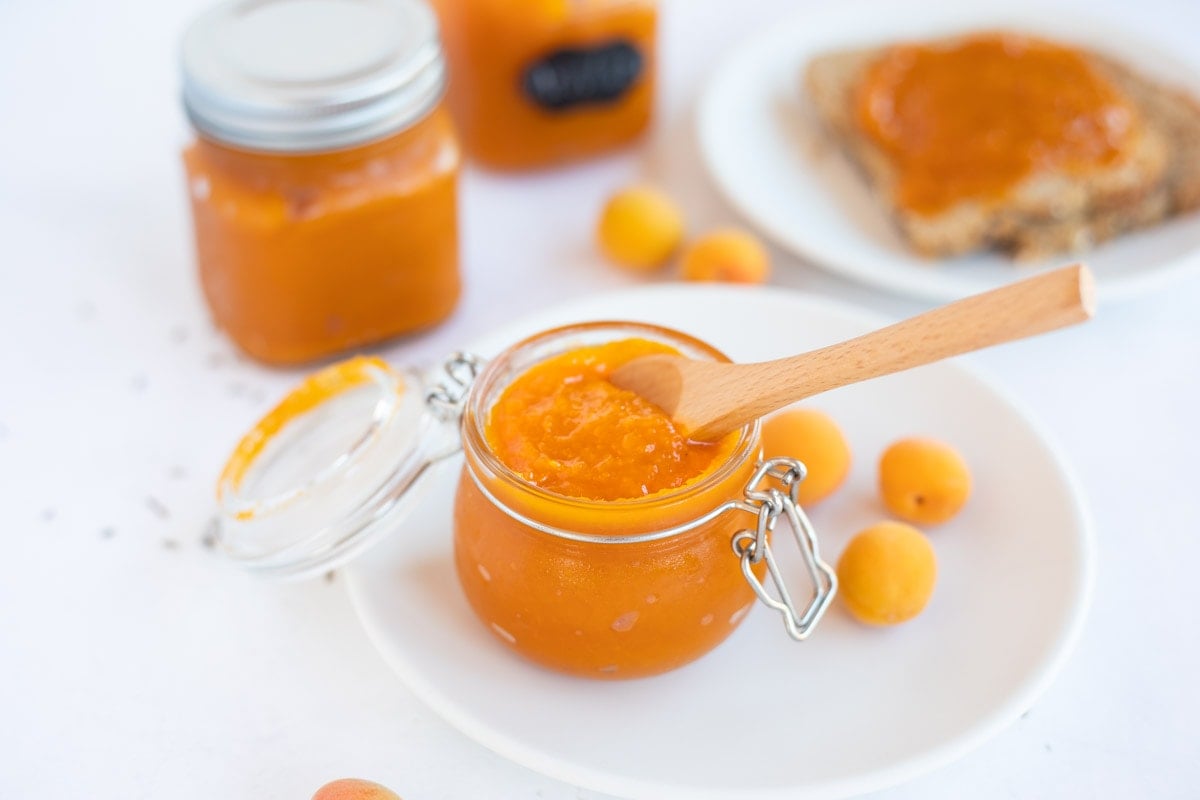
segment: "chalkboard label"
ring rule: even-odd
[[[525,93],[538,105],[551,111],[564,111],[582,105],[611,103],[617,100],[629,90],[642,72],[644,60],[640,52],[628,41],[618,40],[588,49],[562,49],[549,54],[526,69],[522,83]]]

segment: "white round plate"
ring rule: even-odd
[[[1158,287],[1174,276],[1200,266],[1200,214],[1192,214],[1106,242],[1077,257],[1064,256],[1036,265],[1018,264],[1002,254],[984,253],[943,260],[927,260],[909,251],[863,179],[822,129],[804,94],[803,71],[810,58],[835,50],[934,37],[972,30],[1002,28],[1038,33],[1107,53],[1160,80],[1181,87],[1200,98],[1200,70],[1164,52],[1162,45],[1141,42],[1113,23],[1102,24],[1091,10],[1030,6],[999,0],[953,3],[940,0],[835,3],[776,26],[739,46],[715,73],[702,98],[697,119],[701,155],[721,192],[743,216],[792,253],[836,273],[880,289],[931,300],[952,300],[992,288],[1038,271],[1082,258],[1095,270],[1100,294],[1107,299],[1138,294]]]
[[[872,629],[854,622],[836,603],[809,642],[792,642],[774,611],[757,606],[725,644],[692,665],[659,677],[625,682],[602,682],[562,676],[530,664],[509,651],[473,615],[459,589],[452,564],[451,511],[456,469],[443,470],[417,514],[348,569],[351,598],[370,639],[411,690],[464,733],[514,762],[579,786],[633,798],[831,797],[878,789],[940,766],[979,744],[1028,709],[1067,656],[1085,615],[1092,570],[1091,535],[1081,499],[1060,457],[1031,420],[998,390],[957,363],[944,363],[828,393],[809,403],[834,415],[849,438],[857,462],[845,487],[811,512],[826,560],[835,561],[851,534],[887,515],[876,497],[874,465],[885,444],[905,434],[933,435],[955,444],[972,467],[977,489],[960,517],[930,533],[939,561],[939,581],[930,605],[919,618],[895,629]],[[526,335],[560,324],[599,319],[642,320],[674,327],[708,340],[739,361],[771,358],[843,340],[880,325],[881,321],[834,302],[787,291],[723,286],[662,286],[604,296],[537,314],[480,341],[474,350],[488,356]]]

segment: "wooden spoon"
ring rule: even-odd
[[[610,379],[615,385],[638,393],[667,412],[697,440],[708,442],[786,405],[832,389],[916,367],[956,355],[1039,334],[1087,320],[1094,314],[1094,289],[1091,271],[1078,263],[964,299],[848,341],[787,358],[754,364],[734,364],[691,360],[681,356],[655,355],[638,358],[616,369]]]

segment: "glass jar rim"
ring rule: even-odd
[[[422,376],[409,370],[397,371],[378,357],[358,356],[320,369],[295,388],[245,435],[230,456],[218,481],[216,522],[211,539],[229,559],[253,571],[285,577],[300,577],[333,567],[356,555],[390,530],[390,522],[421,501],[427,487],[421,478],[437,460],[430,451],[441,444],[440,429],[457,438],[457,429],[439,425],[427,411]]]
[[[612,320],[578,323],[550,329],[521,340],[490,361],[475,380],[462,415],[461,429],[466,471],[484,496],[517,521],[548,534],[576,541],[599,543],[637,543],[667,538],[687,532],[729,509],[742,506],[738,501],[721,504],[709,512],[676,525],[642,534],[618,535],[587,534],[541,523],[517,512],[484,486],[472,463],[474,457],[495,479],[527,496],[579,511],[604,509],[630,511],[671,506],[700,495],[727,480],[755,453],[759,439],[760,424],[757,420],[739,429],[737,442],[723,462],[697,479],[677,488],[639,497],[608,500],[574,497],[553,492],[528,481],[502,462],[489,446],[484,430],[490,407],[484,407],[492,393],[490,383],[500,378],[510,359],[541,344],[577,335],[603,331],[623,332],[632,336],[643,335],[681,348],[687,355],[727,361],[728,357],[717,348],[693,336],[671,328],[640,322]]]
[[[233,519],[243,520],[270,514],[306,495],[311,494],[358,464],[369,449],[377,444],[385,427],[392,422],[400,406],[400,398],[406,391],[405,382],[378,357],[358,356],[328,366],[309,376],[291,391],[241,438],[228,459],[218,479],[217,502],[222,514]],[[260,497],[248,498],[243,491],[243,481],[283,429],[301,416],[349,391],[361,387],[371,387],[376,404],[361,433],[333,459],[299,484]]]

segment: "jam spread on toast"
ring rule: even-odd
[[[897,174],[893,199],[900,208],[922,215],[935,215],[963,201],[1001,203],[1024,178],[1042,171],[1078,176],[1117,163],[1128,150],[1139,125],[1137,110],[1093,67],[1083,52],[1036,38],[1006,33],[983,33],[937,45],[904,44],[890,47],[866,69],[855,89],[853,112],[861,129],[884,153]]]

